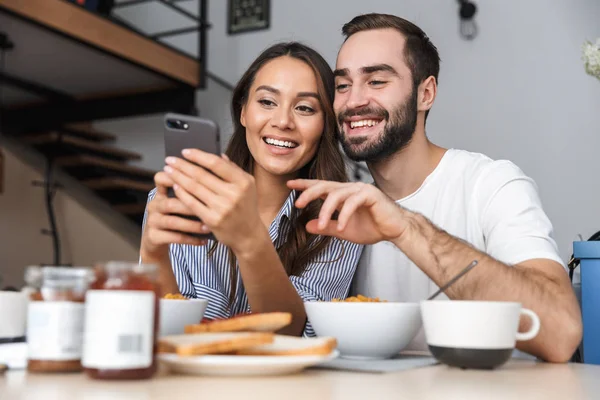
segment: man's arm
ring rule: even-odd
[[[440,287],[475,259],[480,263],[447,292],[450,298],[459,299],[517,301],[535,311],[540,318],[542,327],[538,335],[530,341],[518,344],[518,348],[547,361],[558,362],[567,362],[580,342],[582,335],[582,326],[579,308],[565,270],[555,261],[543,259],[531,259],[511,267],[476,249],[465,242],[441,230],[423,216],[400,207],[387,196],[371,185],[360,183],[340,183],[311,180],[296,180],[288,182],[288,187],[303,191],[295,203],[300,209],[315,199],[325,198],[318,220],[309,221],[306,228],[310,233],[330,235],[357,243],[371,244],[383,241],[391,241],[431,278]],[[337,221],[331,218],[336,209],[340,212]],[[527,328],[525,320],[520,328]]]
[[[517,348],[551,362],[564,362],[568,361],[581,341],[582,333],[582,325],[579,307],[566,273],[562,266],[553,260],[545,259],[532,259],[510,267],[475,249],[463,241],[452,236],[436,227],[422,215],[398,208],[409,223],[405,233],[392,242],[400,249],[439,286],[444,284],[472,261],[476,259],[480,263],[473,269],[445,292],[452,299],[517,301],[522,303],[523,307],[533,309],[541,319],[541,329],[537,336],[529,341],[517,342]],[[522,318],[520,328],[520,332],[529,329],[529,319]]]

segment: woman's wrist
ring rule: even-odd
[[[168,245],[165,250],[154,252],[147,252],[142,248],[140,252],[141,262],[145,264],[155,264],[158,268],[158,280],[161,291],[161,297],[168,293],[177,294],[175,293],[180,293],[173,271],[168,250]]]
[[[156,264],[160,267],[166,263],[170,265],[170,262],[168,245],[160,246],[155,248],[150,251],[144,246],[142,245],[140,250],[140,254],[141,262],[145,264]]]
[[[251,234],[246,236],[242,240],[238,240],[235,245],[230,247],[240,262],[254,260],[258,255],[262,254],[267,246],[273,246],[273,245],[268,232],[262,224]]]

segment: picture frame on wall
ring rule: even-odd
[[[270,29],[270,0],[228,0],[228,34],[232,35],[242,33]]]

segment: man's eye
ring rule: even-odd
[[[336,86],[336,90],[339,91],[341,91],[346,89],[350,86],[347,84],[340,84]]]
[[[375,85],[375,86],[384,84],[386,83],[385,81],[373,80],[369,82],[371,85]]]

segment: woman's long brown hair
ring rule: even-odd
[[[324,128],[315,156],[298,172],[298,178],[327,180],[346,182],[347,178],[344,161],[336,137],[337,124],[333,106],[335,83],[333,72],[327,63],[319,53],[307,46],[297,42],[286,42],[273,45],[261,53],[244,74],[234,90],[231,103],[231,113],[234,130],[226,151],[228,157],[248,173],[253,173],[254,161],[247,144],[245,127],[241,125],[240,118],[243,106],[247,103],[249,92],[257,73],[267,62],[280,57],[292,57],[302,61],[312,68],[317,80],[319,100],[325,117]],[[308,263],[316,257],[327,245],[332,238],[310,234],[306,230],[307,221],[317,218],[323,201],[314,201],[305,208],[300,210],[294,207],[291,214],[291,228],[287,238],[277,252],[288,275],[301,275]],[[229,302],[231,307],[235,298],[237,279],[237,260],[230,248],[229,251],[231,287]],[[214,243],[209,252],[209,257],[216,249],[218,244]]]

